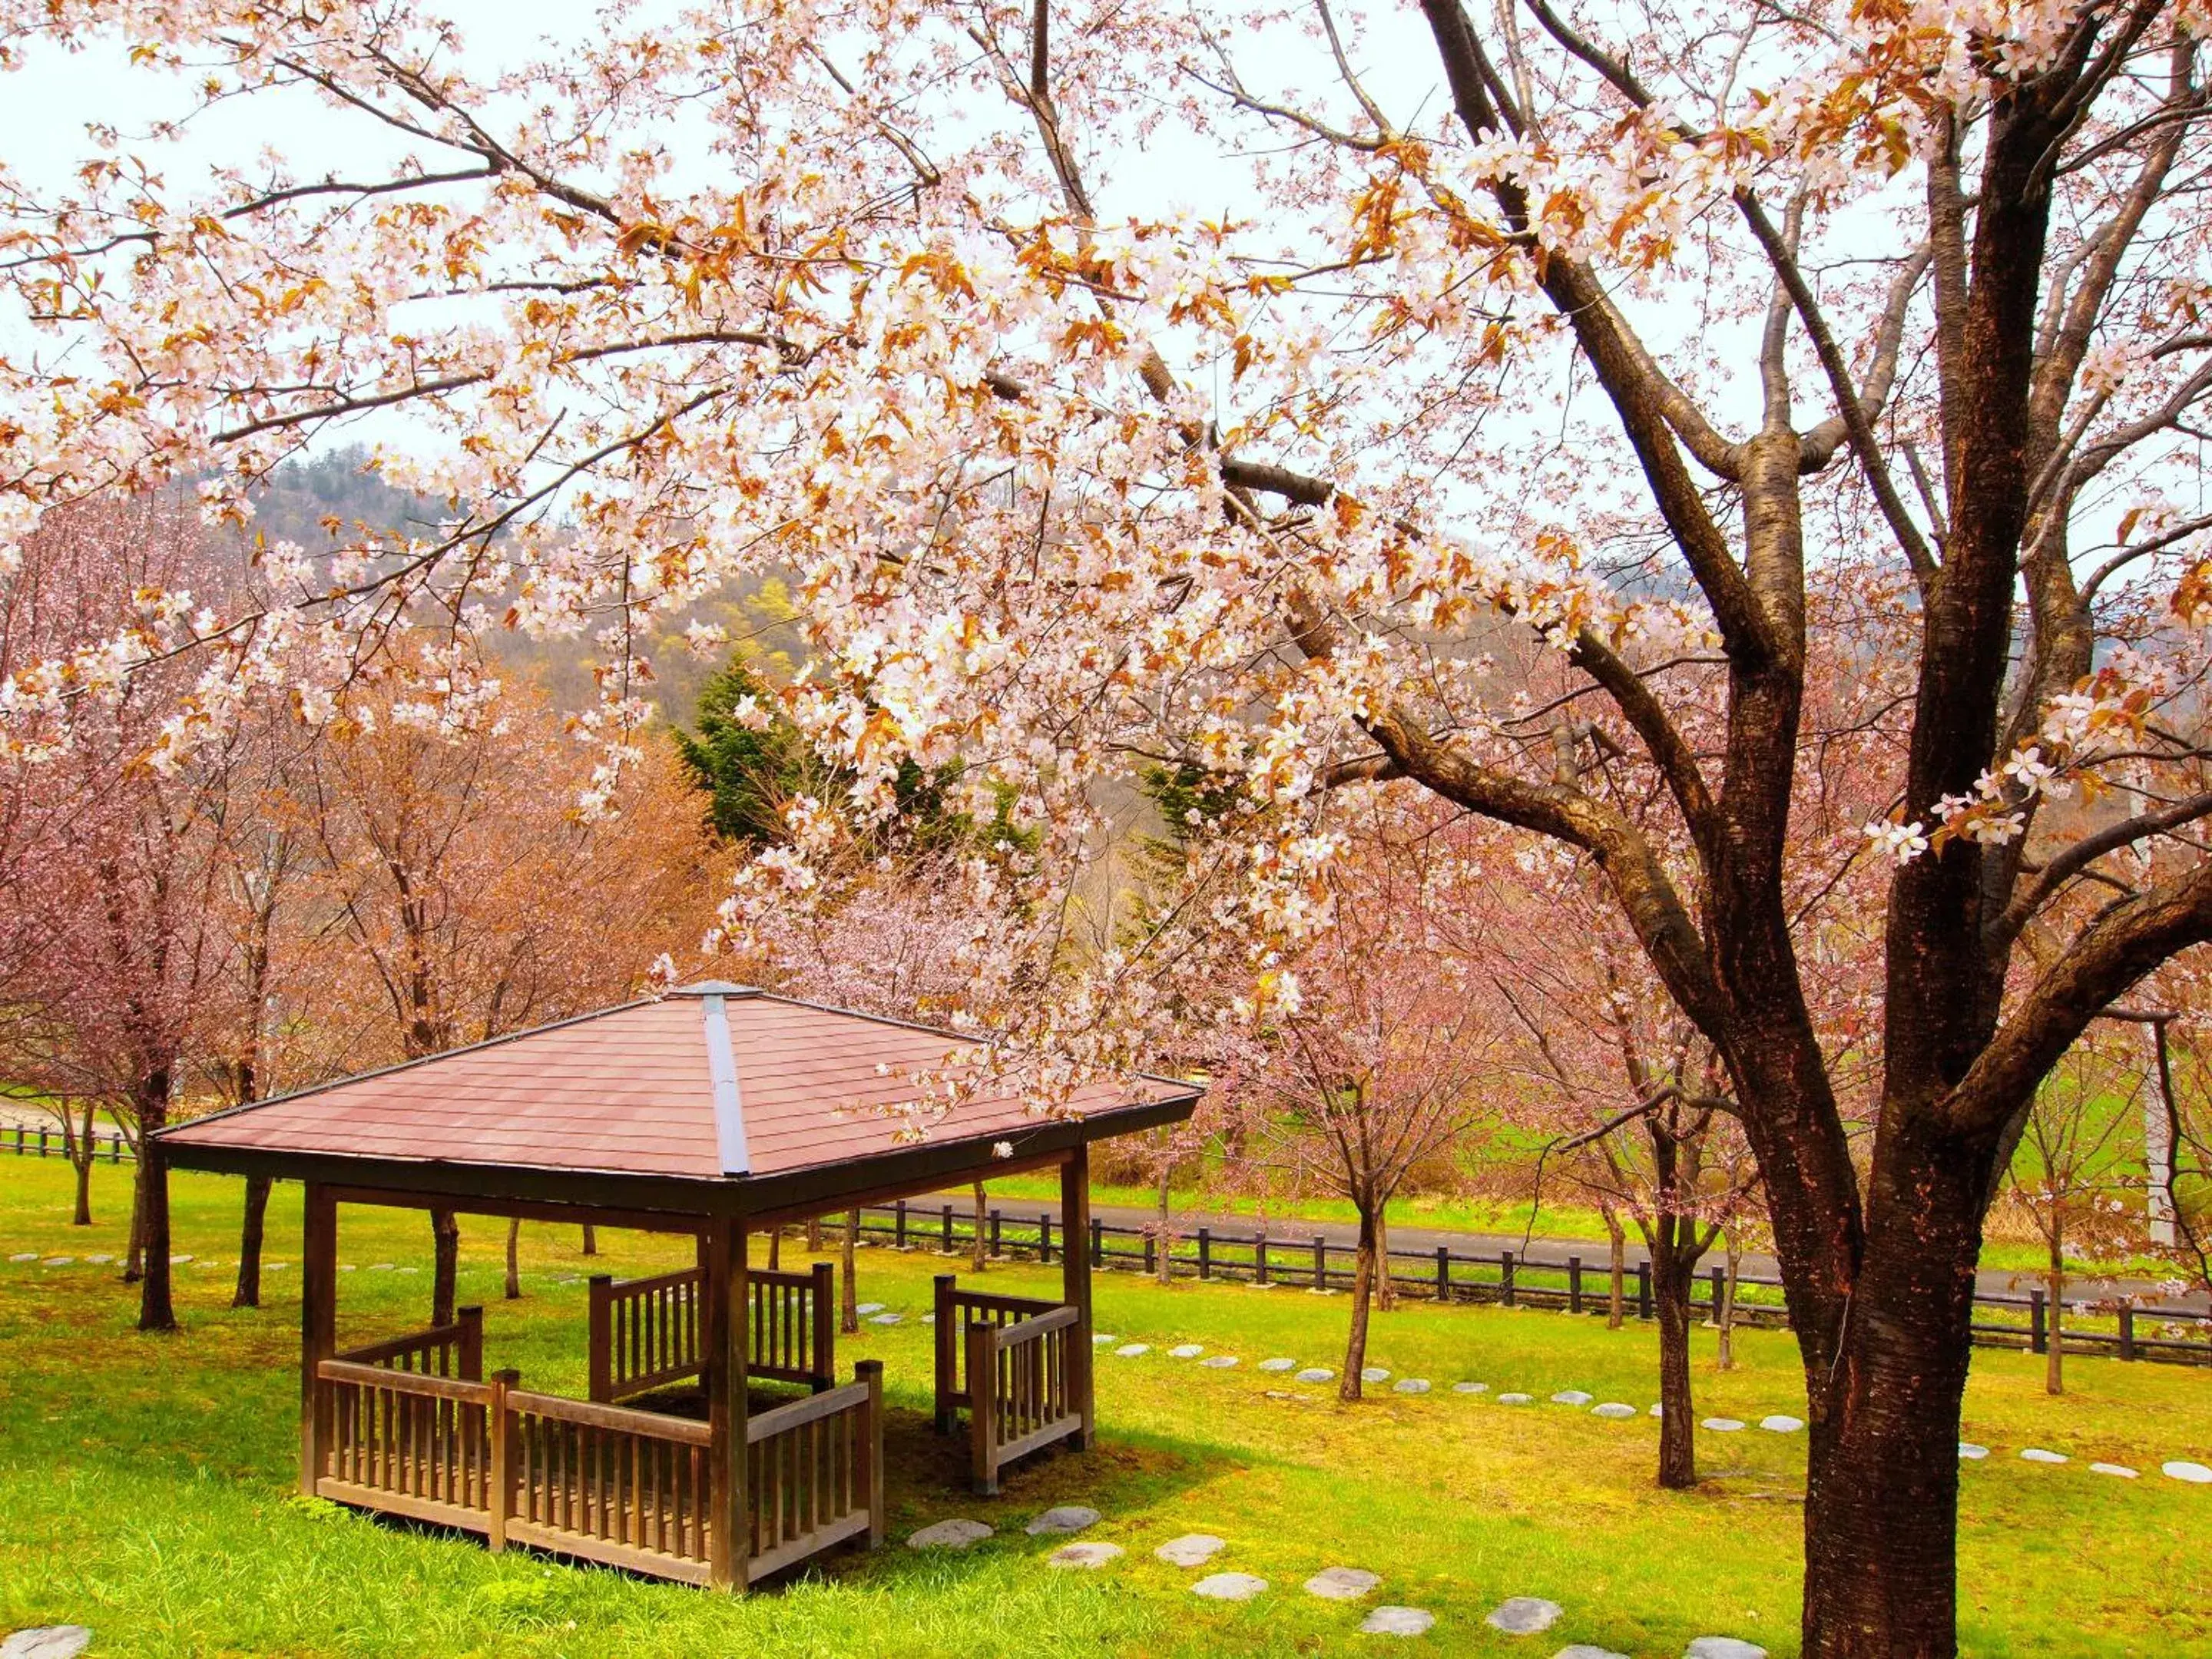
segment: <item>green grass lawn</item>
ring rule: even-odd
[[[1012,1474],[1000,1498],[973,1498],[958,1481],[959,1448],[928,1435],[930,1254],[862,1253],[860,1293],[908,1316],[845,1341],[840,1358],[884,1358],[890,1405],[892,1534],[955,1514],[991,1521],[1001,1535],[963,1555],[842,1553],[781,1589],[733,1600],[380,1521],[295,1497],[298,1189],[280,1186],[270,1215],[267,1307],[228,1310],[240,1183],[211,1176],[175,1178],[180,1335],[138,1336],[133,1292],[82,1256],[121,1250],[129,1170],[99,1170],[94,1230],[69,1228],[64,1165],[0,1159],[0,1255],[76,1255],[70,1267],[0,1261],[0,1629],[64,1620],[93,1625],[99,1654],[1004,1656],[1369,1653],[1387,1639],[1357,1634],[1361,1609],[1304,1595],[1298,1583],[1324,1565],[1365,1566],[1384,1576],[1374,1601],[1427,1607],[1439,1622],[1409,1653],[1544,1656],[1571,1641],[1671,1659],[1697,1634],[1736,1634],[1795,1655],[1803,1437],[1701,1435],[1706,1485],[1685,1496],[1650,1486],[1657,1427],[1543,1404],[1516,1409],[1449,1392],[1462,1378],[1543,1395],[1569,1386],[1643,1407],[1655,1398],[1653,1335],[1549,1313],[1415,1304],[1378,1320],[1370,1361],[1436,1382],[1429,1396],[1383,1395],[1352,1407],[1252,1369],[1269,1354],[1335,1365],[1347,1297],[1102,1275],[1098,1328],[1154,1346],[1143,1358],[1099,1357],[1100,1450],[1086,1457],[1046,1453]],[[2160,1477],[2164,1459],[2212,1459],[2212,1374],[2081,1359],[2063,1400],[2041,1395],[2039,1359],[1978,1353],[1966,1431],[1996,1450],[1962,1476],[1962,1638],[1980,1656],[2170,1654],[2212,1648],[2212,1492]],[[678,1261],[681,1246],[607,1232],[601,1261],[581,1259],[574,1229],[525,1227],[523,1301],[499,1300],[501,1224],[465,1217],[461,1299],[487,1304],[488,1363],[519,1365],[530,1385],[580,1394],[586,1272],[628,1273]],[[421,1214],[344,1210],[341,1226],[341,1341],[415,1328],[427,1319],[429,1231]],[[1802,1413],[1793,1349],[1784,1334],[1747,1332],[1738,1370],[1717,1375],[1703,1334],[1696,1369],[1701,1413]],[[1053,1571],[1021,1523],[1051,1504],[1085,1501],[1106,1516],[1088,1536],[1124,1544],[1127,1557],[1096,1574]],[[1200,1601],[1152,1547],[1191,1530],[1230,1540],[1214,1566],[1260,1574],[1273,1588],[1243,1607]],[[1482,1615],[1508,1595],[1545,1595],[1566,1607],[1561,1625],[1536,1642],[1489,1632]],[[1203,1370],[1161,1352],[1183,1340],[1243,1356],[1236,1370]],[[1056,1287],[1058,1269],[1000,1267],[988,1279],[1017,1292]],[[2092,1458],[2143,1468],[2132,1483],[2089,1474]],[[2063,1468],[2019,1462],[2031,1443],[2071,1454]]]

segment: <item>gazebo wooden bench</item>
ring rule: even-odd
[[[177,1125],[152,1137],[149,1153],[173,1166],[304,1181],[301,1489],[309,1495],[483,1534],[495,1551],[518,1543],[685,1583],[739,1589],[852,1539],[880,1542],[884,1521],[882,1370],[868,1360],[836,1382],[831,1269],[781,1274],[748,1267],[747,1233],[978,1179],[1057,1167],[1068,1237],[1060,1303],[975,1294],[939,1284],[934,1401],[940,1429],[967,1411],[975,1487],[994,1493],[1006,1464],[1056,1441],[1087,1447],[1094,1432],[1087,1170],[1090,1142],[1187,1118],[1200,1092],[1191,1085],[1148,1075],[1091,1086],[1048,1115],[984,1083],[927,1139],[906,1127],[923,1078],[957,1074],[973,1048],[957,1035],[713,982]],[[527,1390],[515,1370],[485,1371],[482,1311],[464,1308],[453,1324],[336,1350],[337,1221],[341,1204],[392,1206],[636,1229],[694,1238],[696,1266],[629,1282],[591,1281],[587,1399]],[[706,1402],[704,1421],[623,1403],[695,1379]],[[811,1391],[756,1415],[747,1384],[769,1379]]]

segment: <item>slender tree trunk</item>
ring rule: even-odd
[[[2063,1236],[2054,1215],[2049,1236],[2048,1267],[2046,1271],[2047,1340],[2045,1387],[2047,1394],[2055,1396],[2064,1394],[2063,1374],[2065,1273],[2063,1253]]]
[[[1650,1243],[1655,1310],[1659,1325],[1661,1417],[1657,1485],[1669,1490],[1692,1490],[1698,1485],[1694,1442],[1695,1417],[1691,1381],[1690,1333],[1697,1253],[1681,1247],[1675,1235],[1686,1225],[1678,1218],[1662,1216],[1653,1231]]]
[[[520,1299],[522,1294],[519,1272],[519,1246],[520,1218],[511,1217],[506,1241],[504,1297],[508,1300]]]
[[[1733,1233],[1728,1236],[1726,1246],[1726,1269],[1721,1304],[1716,1314],[1717,1330],[1717,1370],[1725,1372],[1734,1370],[1733,1334],[1741,1250]]]
[[[140,1229],[143,1250],[139,1330],[148,1332],[174,1331],[177,1328],[173,1301],[169,1200],[167,1165],[155,1135],[166,1124],[171,1079],[165,1067],[149,1073],[141,1082],[136,1111],[138,1127]]]
[[[1980,1249],[1981,1196],[1989,1189],[1988,1158],[1951,1146],[1934,1147],[1885,1146],[1872,1178],[1866,1242],[1848,1316],[1836,1340],[1832,1367],[1811,1367],[1802,1650],[1806,1659],[1948,1659],[1955,1654],[1957,1438],[1971,1350],[1973,1275]]]
[[[820,1217],[809,1217],[805,1224],[805,1247],[810,1255],[819,1255],[823,1249],[823,1237]]]
[[[457,1264],[460,1231],[456,1213],[451,1209],[437,1208],[430,1212],[434,1241],[434,1278],[431,1324],[441,1327],[452,1323],[455,1316]]]
[[[986,1272],[988,1262],[988,1194],[985,1182],[978,1182],[973,1184],[973,1218],[971,1248],[971,1271],[979,1274]]]
[[[596,1256],[599,1253],[595,1225],[587,1223],[581,1225],[582,1239],[581,1254],[586,1257]]]
[[[265,1217],[272,1184],[270,1177],[249,1176],[246,1182],[240,1232],[240,1252],[232,1305],[234,1309],[259,1307],[261,1259],[265,1228]]]
[[[1625,1231],[1616,1216],[1608,1209],[1603,1214],[1608,1231],[1610,1257],[1609,1300],[1607,1324],[1608,1329],[1620,1330],[1624,1323],[1626,1249]]]
[[[769,1231],[769,1250],[768,1266],[769,1272],[781,1271],[780,1257],[782,1228],[778,1226]]]
[[[1387,1214],[1378,1206],[1374,1219],[1374,1294],[1376,1309],[1386,1313],[1395,1311],[1397,1305],[1397,1294],[1390,1267]]]
[[[1158,1189],[1156,1274],[1158,1284],[1167,1287],[1172,1281],[1171,1249],[1173,1239],[1171,1226],[1171,1165],[1164,1162],[1161,1167]]]
[[[89,1200],[94,1159],[88,1136],[83,1138],[79,1146],[72,1150],[72,1160],[76,1174],[76,1194],[72,1225],[88,1227],[94,1224]]]
[[[1340,1399],[1348,1402],[1361,1400],[1371,1303],[1375,1293],[1380,1230],[1378,1215],[1372,1207],[1360,1207],[1351,1319],[1344,1364],[1340,1380]]]
[[[848,1212],[842,1245],[842,1279],[840,1326],[841,1333],[848,1334],[858,1334],[859,1328],[856,1279],[856,1250],[860,1224],[860,1211],[854,1209]]]
[[[132,1212],[122,1280],[127,1284],[137,1284],[143,1280],[144,1267],[146,1167],[143,1153],[136,1162],[133,1176]]]

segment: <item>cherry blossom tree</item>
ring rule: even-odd
[[[447,26],[397,4],[370,14],[187,0],[19,0],[0,29],[9,65],[103,47],[183,107],[250,102],[252,153],[167,166],[202,125],[99,111],[84,165],[0,187],[11,345],[0,369],[0,534],[93,491],[210,471],[206,511],[243,517],[253,479],[325,431],[369,416],[414,422],[376,461],[387,481],[452,505],[439,526],[325,554],[268,548],[261,603],[86,638],[8,685],[8,744],[41,751],[77,688],[191,650],[197,701],[155,747],[166,763],[270,685],[325,719],[334,684],[398,622],[595,637],[601,697],[578,721],[606,747],[596,808],[629,758],[651,645],[732,582],[784,568],[817,662],[785,707],[878,815],[904,766],[963,765],[963,785],[1042,834],[1021,915],[1054,915],[1098,854],[1118,787],[1163,763],[1237,776],[1265,810],[1228,818],[1151,939],[1034,973],[1042,1093],[1157,1043],[1195,981],[1247,973],[1327,927],[1340,786],[1390,781],[1587,854],[1660,982],[1719,1057],[1760,1170],[1811,1405],[1803,1645],[1814,1656],[1954,1650],[1955,1435],[1982,1221],[2039,1079],[2107,1004],[2212,932],[2212,869],[2185,835],[2211,808],[2193,735],[2209,574],[2190,433],[2211,387],[2198,168],[2206,102],[2198,0],[2024,0],[1990,8],[1578,9],[1426,0],[1406,13],[935,4],[623,11],[527,64],[487,64]],[[1808,574],[1845,557],[1878,570],[1907,641],[1889,714],[1903,764],[1865,847],[1887,857],[1879,1091],[1862,1163],[1809,1003],[1790,810],[1824,739],[1807,665],[1832,617],[1808,599]],[[1576,748],[1611,753],[1673,827],[1662,838],[1536,730],[1490,662],[1501,617],[1546,643],[1572,693]],[[2085,881],[2108,895],[2037,968],[2021,961],[2022,931]],[[269,157],[262,138],[312,119],[344,168]],[[2049,843],[2065,790],[2126,804]],[[427,699],[462,695],[441,667],[416,676]]]

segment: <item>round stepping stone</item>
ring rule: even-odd
[[[357,1271],[356,1264],[342,1264],[337,1270],[342,1273],[350,1273]]]
[[[1120,1346],[1114,1351],[1117,1357],[1136,1357],[1150,1352],[1149,1345],[1139,1342],[1133,1342]]]
[[[1509,1599],[1486,1616],[1485,1623],[1491,1627],[1507,1634],[1525,1635],[1540,1633],[1552,1626],[1562,1616],[1563,1609],[1556,1603],[1537,1597],[1516,1596]]]
[[[1218,1354],[1203,1358],[1199,1362],[1201,1367],[1212,1369],[1224,1369],[1234,1368],[1240,1363],[1237,1356],[1233,1355]]]
[[[1621,1402],[1603,1402],[1593,1407],[1591,1414],[1601,1419],[1616,1420],[1633,1419],[1638,1414],[1632,1406]]]
[[[1105,1346],[1116,1345],[1117,1340],[1115,1335],[1105,1334],[1094,1334],[1091,1339],[1094,1346]]]
[[[1191,1585],[1191,1593],[1205,1598],[1231,1601],[1243,1601],[1253,1599],[1268,1588],[1267,1580],[1235,1571],[1209,1575]]]
[[[368,1270],[373,1272],[380,1271],[392,1271],[393,1264],[389,1262],[372,1263]]]
[[[2031,1447],[2022,1450],[2020,1454],[2021,1460],[2043,1464],[2056,1465],[2065,1463],[2069,1461],[2067,1455],[2040,1448]]]
[[[1735,1432],[1742,1431],[1747,1425],[1741,1420],[1727,1418],[1714,1417],[1704,1419],[1701,1426],[1709,1431],[1716,1432]]]
[[[2163,1462],[2160,1471],[2169,1478],[2191,1484],[2212,1484],[2212,1468],[2191,1461],[2179,1460]]]
[[[90,1628],[72,1624],[19,1630],[0,1643],[0,1659],[75,1659],[91,1642],[94,1633]]]
[[[419,1273],[419,1267],[413,1266],[402,1266],[396,1270],[402,1274],[415,1274]]]
[[[885,1305],[878,1301],[857,1304],[855,1310],[856,1314],[863,1317],[882,1311]]]
[[[2092,1473],[2129,1480],[2139,1479],[2139,1471],[2130,1467],[2097,1461],[2089,1466]]]
[[[86,1256],[85,1260],[89,1263],[99,1265],[104,1265],[112,1262],[115,1258],[110,1254],[97,1254]],[[273,1264],[279,1267],[283,1264]]]
[[[1170,1357],[1186,1359],[1197,1358],[1206,1352],[1201,1345],[1187,1343],[1176,1346],[1168,1350]]]
[[[1027,1524],[1025,1530],[1030,1535],[1065,1534],[1078,1532],[1097,1523],[1100,1517],[1099,1512],[1093,1509],[1080,1505],[1063,1505],[1051,1508],[1039,1515]]]
[[[1407,1607],[1383,1606],[1371,1611],[1358,1628],[1362,1632],[1411,1638],[1425,1634],[1434,1626],[1434,1615],[1424,1610]]]
[[[1684,1659],[1767,1659],[1767,1650],[1763,1647],[1735,1638],[1723,1637],[1702,1637],[1692,1640],[1685,1651]]]
[[[8,1259],[13,1263],[33,1262],[39,1259],[37,1251],[14,1253]]]
[[[43,1259],[42,1265],[52,1267],[74,1265],[76,1258],[66,1255],[59,1255]]]
[[[1257,1369],[1264,1372],[1279,1373],[1295,1370],[1297,1367],[1297,1362],[1293,1358],[1278,1357],[1261,1361]]]
[[[1586,1392],[1575,1389],[1567,1389],[1554,1393],[1550,1398],[1551,1402],[1572,1407],[1583,1407],[1592,1403],[1593,1396]]]
[[[1401,1395],[1426,1395],[1431,1391],[1431,1384],[1426,1378],[1402,1378],[1393,1385],[1394,1391]]]
[[[872,1316],[869,1322],[883,1326],[894,1326],[902,1322],[902,1316],[895,1312],[884,1312]]]
[[[1368,1366],[1363,1368],[1360,1373],[1361,1380],[1364,1382],[1378,1383],[1389,1381],[1392,1374],[1388,1369],[1378,1366]]]
[[[1963,1461],[1982,1461],[1986,1459],[1990,1453],[1986,1446],[1961,1441],[1959,1446],[1959,1456]]]
[[[1771,1414],[1762,1419],[1759,1425],[1762,1430],[1779,1433],[1793,1433],[1804,1428],[1803,1420],[1784,1414]]]
[[[263,1271],[272,1272],[286,1270],[289,1265],[287,1261],[278,1261],[263,1263]]]
[[[1310,1383],[1325,1383],[1334,1379],[1334,1372],[1327,1367],[1310,1367],[1296,1372],[1294,1381]]]
[[[1225,1540],[1215,1535],[1198,1534],[1182,1535],[1158,1547],[1153,1553],[1156,1558],[1170,1565],[1187,1567],[1200,1565],[1225,1547]]]
[[[1488,1384],[1478,1382],[1462,1382],[1453,1384],[1453,1391],[1456,1394],[1467,1395],[1479,1395],[1488,1391]]]
[[[951,1518],[923,1528],[908,1536],[906,1545],[912,1549],[941,1548],[963,1550],[994,1534],[994,1528],[985,1523],[967,1518]]]
[[[1047,1558],[1048,1565],[1055,1568],[1095,1570],[1124,1555],[1123,1547],[1109,1542],[1077,1542],[1063,1546]]]
[[[1630,1659],[1630,1656],[1585,1644],[1574,1644],[1560,1650],[1553,1659]]]
[[[1308,1593],[1323,1599],[1336,1601],[1357,1600],[1372,1592],[1381,1583],[1380,1576],[1366,1570],[1346,1567],[1328,1567],[1305,1581],[1304,1588]]]
[[[1649,1410],[1649,1415],[1656,1419],[1663,1417],[1664,1413],[1663,1402],[1653,1402]]]
[[[1510,1406],[1523,1406],[1534,1403],[1533,1396],[1526,1393],[1507,1392],[1496,1395],[1497,1403]]]
[[[190,1254],[173,1254],[170,1258],[172,1265],[180,1265],[191,1263],[195,1258]]]

